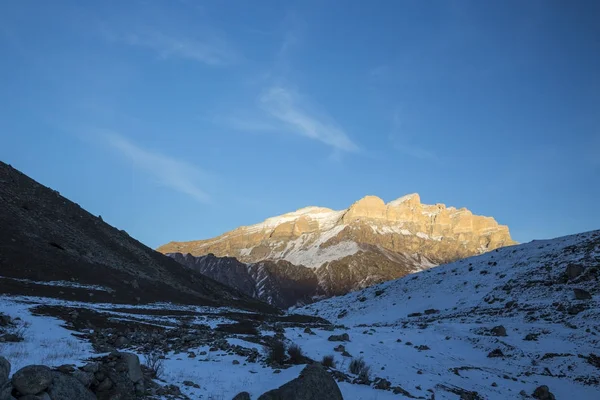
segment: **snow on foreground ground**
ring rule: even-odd
[[[600,318],[599,303],[600,231],[585,234],[511,247],[429,270],[341,297],[326,300],[293,311],[304,315],[317,315],[337,324],[335,328],[317,320],[301,321],[297,318],[253,319],[251,314],[229,309],[169,305],[131,306],[71,302],[45,298],[0,296],[0,311],[25,324],[24,343],[0,343],[0,354],[11,361],[13,373],[24,365],[39,364],[54,366],[65,364],[83,365],[88,358],[109,352],[112,347],[138,354],[143,363],[148,351],[159,347],[167,352],[160,383],[176,384],[191,399],[230,399],[241,391],[249,391],[252,399],[297,377],[304,365],[274,367],[266,365],[264,345],[284,332],[287,344],[299,344],[307,356],[319,362],[324,355],[334,355],[339,386],[345,399],[389,399],[407,397],[367,385],[351,383],[357,377],[348,371],[352,358],[362,357],[371,368],[370,379],[383,378],[416,398],[457,399],[469,392],[472,399],[519,399],[532,394],[536,387],[546,384],[557,398],[600,399]],[[331,342],[330,335],[349,334],[349,341]],[[253,350],[259,355],[254,363],[248,356]],[[333,349],[343,344],[346,354]],[[578,295],[582,300],[575,299],[574,289],[581,289]],[[185,385],[189,380],[199,387]],[[121,334],[127,339],[119,343]],[[571,279],[564,275],[568,269]]]
[[[443,388],[453,386],[477,393],[487,399],[521,398],[520,392],[530,395],[539,385],[547,385],[557,398],[600,399],[600,393],[600,272],[600,230],[587,233],[500,249],[492,252],[428,270],[344,296],[325,300],[293,311],[323,317],[336,324],[345,324],[351,341],[344,344],[347,352],[354,357],[361,356],[371,367],[372,375],[384,378],[417,396],[424,395],[427,388],[435,392],[435,398],[458,398]],[[333,346],[324,334],[301,338],[296,330],[289,330],[287,334],[316,359],[326,354],[335,354],[339,363],[346,367],[350,359],[332,351]]]

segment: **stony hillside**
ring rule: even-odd
[[[294,310],[299,313],[327,318],[334,323],[346,326],[350,341],[344,344],[348,354],[361,354],[376,374],[414,394],[423,394],[425,390],[435,393],[435,398],[454,398],[453,393],[469,399],[483,399],[530,398],[536,388],[546,385],[557,398],[597,399],[600,386],[600,230],[587,233],[504,248],[418,273],[343,296],[329,299]],[[324,342],[320,343],[314,338],[303,338],[298,344],[317,347],[308,355],[315,357],[333,349]]]
[[[441,204],[431,205],[421,204],[419,194],[411,194],[386,204],[377,197],[367,196],[345,210],[339,211],[316,207],[310,207],[269,219],[259,224],[238,228],[213,239],[187,242],[172,242],[157,249],[213,278],[238,288],[249,294],[281,306],[288,306],[311,297],[339,295],[385,281],[390,280],[440,264],[514,244],[507,227],[499,224],[491,217],[476,216],[466,209],[458,209]],[[208,253],[221,257],[234,257],[248,266],[234,264],[232,260],[216,263],[214,258],[204,258]],[[298,286],[294,291],[302,294],[296,297],[282,294],[281,282],[286,284],[286,290]]]
[[[0,292],[7,294],[32,295],[84,301],[138,304],[159,301],[167,301],[186,304],[221,305],[273,312],[273,308],[190,269],[151,249],[132,238],[124,231],[116,229],[62,196],[57,192],[38,183],[10,166],[0,162],[0,266]]]

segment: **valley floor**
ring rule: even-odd
[[[521,391],[529,395],[540,385],[547,385],[558,398],[597,399],[600,392],[598,382],[576,382],[573,377],[598,377],[599,367],[586,362],[581,356],[599,350],[578,339],[571,328],[562,328],[542,323],[525,325],[512,320],[502,320],[509,336],[499,337],[472,334],[482,325],[439,320],[426,326],[384,326],[370,325],[331,330],[312,327],[313,334],[306,334],[303,326],[285,328],[285,335],[289,343],[297,343],[308,357],[320,361],[324,355],[334,355],[338,370],[344,372],[351,381],[355,377],[347,371],[351,358],[333,350],[341,343],[352,357],[362,357],[371,368],[371,377],[384,378],[418,398],[430,398],[433,392],[436,399],[459,399],[454,389],[478,392],[485,399],[522,398]],[[108,304],[91,305],[39,298],[1,297],[0,312],[20,319],[25,326],[23,343],[0,343],[0,353],[11,362],[13,372],[26,365],[41,364],[57,367],[64,364],[82,365],[91,357],[99,356],[88,339],[74,336],[72,325],[52,316],[35,315],[37,306],[58,306],[78,310],[87,307],[112,319],[127,323],[137,324],[141,322],[174,328],[181,318],[168,311],[188,311],[201,314],[186,322],[192,327],[197,323],[214,327],[236,321],[193,307],[177,307],[169,310],[164,304],[153,307],[131,307],[127,312]],[[215,347],[214,343],[175,349],[167,352],[160,381],[179,386],[183,394],[193,399],[232,399],[238,392],[247,391],[254,398],[297,377],[303,366],[275,369],[262,362],[248,362],[246,357]],[[405,396],[363,385],[339,381],[339,386],[345,399],[367,400],[401,398]],[[255,335],[233,334],[225,338],[229,344],[255,350],[264,355],[263,345],[255,343]],[[488,358],[487,354],[494,348],[501,348],[508,354],[518,353],[518,357]],[[121,349],[136,353],[144,363],[145,352],[134,343]],[[545,332],[538,341],[524,341],[523,337],[530,331]],[[347,333],[351,339],[347,342],[334,342],[327,340],[331,335]],[[261,336],[273,336],[275,331],[260,331]],[[193,382],[200,387],[186,386],[183,382]],[[84,334],[91,330],[81,329]]]

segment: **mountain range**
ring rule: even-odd
[[[281,307],[287,307],[300,303],[309,303],[315,299],[343,294],[456,260],[514,244],[507,226],[500,225],[491,217],[479,216],[464,208],[447,207],[440,203],[433,205],[422,204],[419,196],[416,192],[387,203],[375,196],[366,196],[344,210],[337,211],[321,207],[308,207],[286,214],[270,218],[258,224],[238,228],[212,239],[184,242],[171,242],[156,249],[189,267],[252,296]]]

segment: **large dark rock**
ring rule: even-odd
[[[53,379],[53,372],[49,367],[41,365],[31,365],[22,368],[13,375],[12,380],[12,385],[23,395],[40,393],[49,387]]]
[[[535,389],[535,390],[532,395],[532,397],[537,399],[540,400],[555,400],[555,396],[550,392],[548,386],[544,385]]]
[[[258,400],[344,400],[336,382],[323,367],[317,364],[307,365],[301,373],[299,377],[289,382],[278,388],[265,393],[258,398]]]
[[[10,381],[8,381],[1,385],[0,386],[0,400],[15,400],[11,393],[12,393],[13,387]]]
[[[238,394],[231,400],[251,400],[250,394],[247,392],[242,392]]]
[[[573,279],[577,277],[583,273],[585,269],[583,266],[574,264],[569,264],[566,269],[565,271],[565,275],[566,275],[568,279]]]
[[[97,360],[99,363],[89,364],[85,368],[91,371],[97,369],[94,374],[96,382],[91,385],[91,390],[95,392],[99,399],[117,399],[122,400],[129,399],[133,399],[137,396],[143,394],[145,390],[144,383],[144,377],[141,368],[138,356],[134,354],[115,351]]]
[[[96,396],[82,384],[79,380],[74,377],[64,374],[58,372],[54,372],[52,382],[47,392],[52,400],[71,400],[75,399],[80,400],[96,400]]]
[[[500,325],[500,326],[493,327],[490,331],[490,333],[494,336],[507,336],[507,334],[506,330],[504,326]]]
[[[343,333],[345,334],[337,335],[331,335],[328,339],[328,341],[350,341],[350,339],[348,333]]]
[[[127,367],[127,371],[129,379],[134,383],[138,382],[143,380],[143,374],[141,368],[140,362],[138,356],[132,353],[120,353],[121,357],[123,361]]]
[[[1,386],[6,382],[8,381],[8,378],[10,374],[11,366],[10,362],[5,358],[1,356],[0,357],[0,386]]]
[[[89,388],[95,378],[94,373],[90,372],[86,372],[81,370],[78,370],[74,371],[73,376],[74,377],[80,381],[86,388]]]
[[[587,300],[592,299],[592,298],[591,294],[587,291],[582,289],[576,288],[575,287],[574,292],[575,298],[578,300]]]

